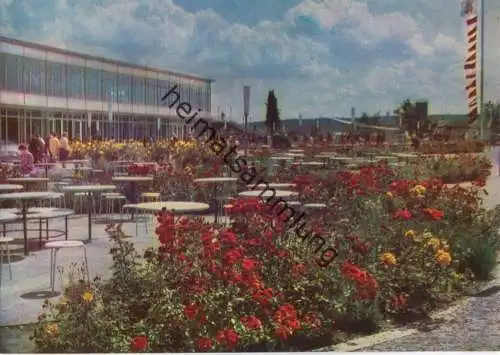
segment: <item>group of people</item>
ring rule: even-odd
[[[19,145],[20,157],[20,172],[24,175],[31,175],[37,172],[35,164],[46,162],[55,162],[59,161],[63,163],[67,160],[71,153],[71,147],[67,133],[65,131],[61,136],[53,132],[45,139],[39,135],[35,135],[30,141],[28,145],[24,144],[25,143]]]

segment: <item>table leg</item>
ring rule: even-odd
[[[87,196],[87,200],[88,218],[88,240],[91,241],[92,236],[92,193],[90,192],[88,192]]]
[[[218,207],[217,192],[217,184],[214,184],[213,196],[215,205],[215,208],[214,221],[217,225],[218,221],[218,212],[219,205]]]
[[[42,245],[42,238],[43,228],[42,221],[43,223],[42,219],[39,219],[39,246],[41,249]]]
[[[27,256],[29,255],[28,248],[28,244],[27,215],[27,208],[26,201],[24,200],[22,200],[22,212],[23,226],[24,246],[24,255]]]
[[[65,240],[68,240],[68,216],[66,216],[65,219]]]

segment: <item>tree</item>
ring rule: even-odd
[[[375,126],[379,124],[381,119],[380,113],[379,112],[369,117],[367,113],[362,113],[361,117],[358,120],[358,122],[362,124]]]
[[[268,94],[266,106],[266,118],[265,123],[268,129],[271,136],[280,129],[280,114],[277,99],[275,95],[274,90],[270,90]]]
[[[488,126],[491,127],[492,137],[499,134],[500,132],[500,102],[495,103],[491,101],[488,101],[488,102],[484,104],[484,111],[486,119],[486,122],[488,122]]]
[[[431,135],[437,124],[433,124],[428,117],[417,117],[416,112],[416,106],[414,102],[409,99],[405,99],[400,105],[394,112],[399,118],[401,124],[401,128],[406,131],[411,135],[415,134],[420,137],[423,137],[427,135]]]

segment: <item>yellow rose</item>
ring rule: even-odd
[[[397,261],[395,256],[391,253],[385,253],[381,255],[380,260],[385,264],[390,266],[395,265]]]
[[[92,302],[94,297],[92,293],[88,291],[84,292],[84,293],[82,297],[84,301],[88,303]]]
[[[429,239],[427,243],[427,245],[432,247],[435,251],[436,250],[441,247],[441,242],[439,238],[432,237],[434,238]]]
[[[447,252],[443,250],[438,250],[435,257],[437,262],[442,266],[447,266],[451,264],[452,260],[450,253]]]
[[[416,236],[416,232],[413,230],[407,230],[404,235],[406,236],[404,237],[410,238],[414,238]]]
[[[47,335],[51,336],[52,337],[57,335],[58,333],[58,325],[55,323],[54,323],[46,326],[45,330]]]
[[[392,193],[393,192],[388,191],[390,192],[386,192],[386,196],[388,199],[392,199],[394,197]]]

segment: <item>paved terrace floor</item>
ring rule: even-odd
[[[30,255],[12,264],[13,280],[9,281],[8,268],[4,263],[2,285],[0,291],[0,325],[14,325],[34,322],[41,310],[41,306],[44,300],[42,292],[38,300],[35,295],[41,291],[49,292],[50,249],[35,249]],[[106,276],[109,272],[112,261],[109,252],[111,242],[105,230],[106,224],[93,223],[92,243],[86,244],[90,276],[92,278],[96,276]],[[146,233],[144,225],[140,224],[138,236],[135,236],[135,223],[124,223],[123,230],[127,233],[133,235],[133,242],[139,251],[153,245],[155,238],[151,229]],[[83,252],[81,248],[68,248],[59,250],[56,263],[68,272],[71,268],[72,263],[81,263],[83,259]],[[88,236],[87,216],[75,216],[69,223],[69,240],[86,240]],[[64,229],[64,221],[53,221],[50,227]],[[56,291],[61,289],[60,276],[56,273]],[[39,242],[35,237],[32,244],[37,247]]]

